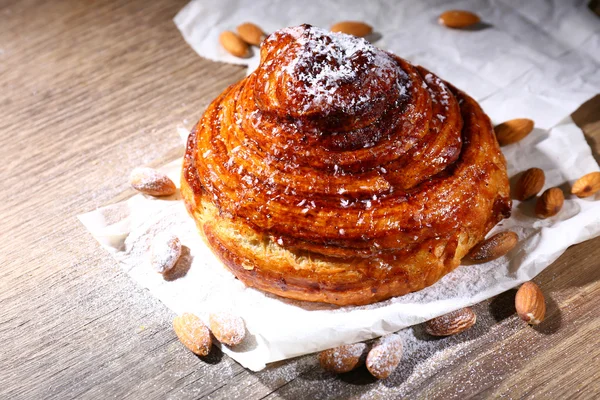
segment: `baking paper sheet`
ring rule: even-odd
[[[536,130],[522,141],[503,148],[511,177],[531,167],[543,168],[546,174],[545,188],[559,186],[569,193],[570,185],[583,174],[599,169],[581,131],[568,116],[584,101],[600,92],[600,21],[585,6],[585,1],[395,1],[345,2],[239,0],[197,1],[190,2],[174,19],[185,39],[201,56],[214,60],[256,66],[257,58],[241,60],[228,55],[218,45],[218,33],[247,21],[256,22],[270,32],[282,27],[304,23],[327,27],[340,20],[352,19],[366,21],[374,26],[380,38],[377,45],[430,69],[476,98],[495,123],[518,117],[527,117],[536,121]],[[533,278],[562,254],[571,245],[600,235],[600,194],[586,200],[567,195],[563,209],[555,216],[541,221],[533,215],[534,201],[513,204],[513,215],[494,230],[514,230],[519,236],[519,245],[505,257],[482,265],[461,266],[434,285],[421,291],[369,306],[341,307],[290,301],[247,288],[225,269],[201,240],[193,221],[187,214],[178,194],[165,199],[137,195],[128,200],[79,216],[80,220],[105,249],[117,259],[128,274],[176,313],[193,312],[206,319],[208,313],[222,310],[236,313],[245,319],[249,335],[241,347],[222,350],[251,370],[260,370],[268,363],[383,335],[465,306],[477,303]],[[148,261],[149,243],[155,234],[166,229],[177,234],[185,247],[175,274],[165,279],[150,268]],[[477,12],[485,22],[483,29],[470,31],[449,30],[436,24],[437,16],[446,9],[467,9]],[[162,168],[175,182],[179,182],[180,159]]]

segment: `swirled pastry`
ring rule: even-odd
[[[506,167],[488,118],[473,99],[423,68],[369,45],[366,40],[305,25],[275,31],[262,45],[260,66],[248,77],[228,88],[210,105],[189,136],[184,162],[181,189],[186,206],[209,245],[236,277],[249,286],[288,298],[344,305],[371,303],[427,287],[459,265],[461,258],[503,218],[509,216],[511,207]]]

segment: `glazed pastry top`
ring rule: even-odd
[[[230,87],[212,103],[190,137],[186,157],[185,178],[197,195],[207,195],[225,217],[241,220],[253,229],[268,235],[277,243],[291,249],[306,250],[333,257],[367,256],[409,248],[429,239],[448,237],[475,224],[479,232],[484,224],[488,229],[511,212],[508,190],[496,183],[506,180],[505,162],[494,138],[489,119],[472,99],[426,70],[373,46],[363,39],[304,25],[277,31],[266,39],[261,48],[261,64],[250,76]],[[477,208],[494,210],[483,222]]]

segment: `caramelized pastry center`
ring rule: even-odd
[[[379,118],[390,106],[407,99],[408,76],[390,55],[371,45],[364,39],[342,34],[331,33],[321,29],[305,26],[287,28],[276,32],[265,41],[261,50],[261,64],[256,73],[254,92],[259,109],[263,112],[275,114],[280,117],[308,117],[312,123],[327,131],[355,130],[368,125]]]

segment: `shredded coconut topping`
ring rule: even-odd
[[[280,30],[273,34],[267,41],[277,40],[286,34],[294,38],[284,53],[282,73],[287,75],[286,84],[289,88],[293,85],[302,109],[306,111],[328,105],[343,109],[350,109],[359,107],[385,95],[384,91],[394,90],[398,96],[406,94],[406,86],[398,80],[407,77],[406,73],[399,68],[395,60],[388,54],[372,45],[364,39],[341,33],[333,33],[320,28],[304,25]],[[361,89],[357,92],[349,89],[348,85],[358,84]]]

